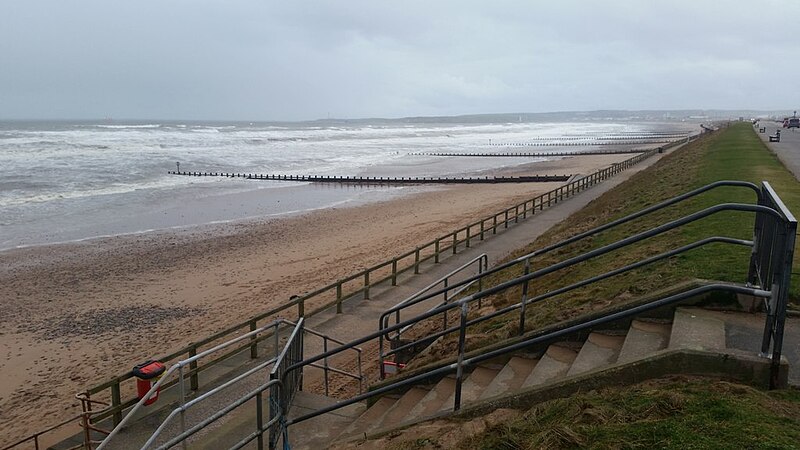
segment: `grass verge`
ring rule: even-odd
[[[800,448],[800,390],[762,392],[746,386],[715,380],[675,378],[651,381],[627,388],[604,389],[536,405],[518,419],[491,427],[478,438],[460,442],[459,447],[466,449],[545,449],[579,448],[598,449],[647,448],[674,449],[701,448],[720,448],[783,449]]]

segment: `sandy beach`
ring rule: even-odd
[[[392,200],[351,207],[326,209],[289,217],[100,239],[75,243],[17,249],[0,253],[0,351],[0,444],[6,444],[80,412],[73,394],[151,357],[168,352],[286,301],[291,296],[318,288],[482,217],[556,187],[557,183],[506,184],[436,187]],[[538,174],[587,173],[628,158],[632,155],[606,155],[557,160],[516,168],[511,175]]]

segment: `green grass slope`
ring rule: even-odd
[[[758,137],[749,124],[737,124],[678,149],[654,165],[594,201],[581,211],[549,231],[527,247],[519,249],[512,257],[519,256],[691,190],[718,180],[769,181],[791,210],[800,212],[800,184]],[[750,248],[725,244],[711,244],[678,256],[539,303],[528,308],[527,329],[534,329],[594,309],[641,296],[695,278],[740,282],[746,281]],[[530,297],[574,282],[710,236],[726,236],[751,240],[754,218],[753,213],[737,212],[724,212],[598,258],[567,268],[533,281],[530,285]],[[755,203],[755,195],[750,189],[725,187],[714,190],[624,225],[534,259],[532,268],[541,268],[719,203],[730,202]],[[514,332],[515,313],[481,325],[479,332],[496,335],[493,340],[505,337],[502,328],[508,336]],[[493,298],[495,308],[520,302],[520,289],[513,289]],[[520,267],[497,274],[491,282],[496,284],[522,273]],[[790,297],[795,304],[800,297],[797,274],[793,276]]]

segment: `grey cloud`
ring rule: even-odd
[[[800,3],[783,1],[671,2],[615,1],[602,2],[456,1],[427,2],[214,0],[139,1],[135,2],[35,0],[3,3],[0,8],[0,118],[95,118],[99,117],[280,120],[312,119],[327,116],[350,117],[592,109],[681,108],[796,108],[800,99],[796,89],[783,89],[783,83],[798,74],[800,50],[795,43],[796,19],[800,14]]]

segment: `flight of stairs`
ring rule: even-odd
[[[712,350],[725,348],[725,323],[720,319],[703,316],[702,310],[691,308],[677,308],[671,321],[660,319],[634,319],[627,331],[592,331],[584,342],[567,341],[553,343],[540,355],[514,354],[503,363],[491,363],[478,365],[465,375],[462,387],[462,407],[475,402],[506,395],[536,386],[541,386],[612,365],[632,362],[664,349],[677,349]],[[340,442],[358,438],[447,411],[453,411],[455,378],[451,375],[430,386],[414,386],[403,394],[383,396],[340,432],[336,440]],[[299,441],[293,448],[304,448]]]

